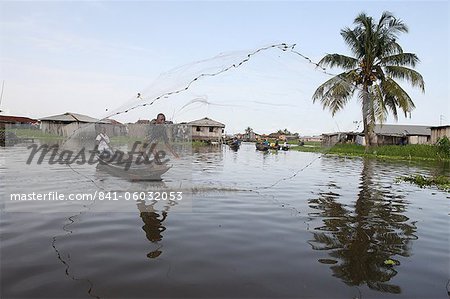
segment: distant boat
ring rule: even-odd
[[[281,147],[278,145],[274,145],[276,144],[272,145],[271,144],[270,149],[275,150],[280,150]]]
[[[229,147],[233,150],[237,151],[240,147],[240,144],[229,144]]]
[[[270,147],[271,146],[260,143],[256,143],[256,149],[260,151],[268,151]]]
[[[241,141],[236,140],[234,141],[230,141],[228,144],[231,149],[237,151],[239,148],[241,143],[239,142]]]

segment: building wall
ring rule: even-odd
[[[1,122],[0,123],[0,146],[5,146],[5,124]]]
[[[322,141],[322,137],[316,136],[310,136],[308,137],[300,137],[299,139],[300,141],[309,142],[320,142]]]
[[[143,139],[149,136],[149,129],[150,125],[148,124],[127,124],[126,126],[128,130],[128,131],[127,135],[130,137],[139,137]]]
[[[409,136],[408,139],[408,144],[428,144],[430,140],[430,137],[424,136]]]
[[[324,146],[334,146],[339,140],[339,135],[335,134],[336,135],[323,135],[322,137],[322,141],[321,145]]]
[[[127,130],[126,126],[119,124],[109,124],[97,123],[99,124],[95,124],[96,132],[100,132],[103,128],[104,129],[106,130],[106,134],[110,137],[117,136],[123,136],[127,135]]]
[[[431,128],[431,144],[435,144],[438,140],[438,139],[443,137],[446,136],[449,138],[450,138],[450,127],[444,127],[442,128]]]
[[[324,146],[333,146],[338,143],[343,143],[352,144],[357,143],[357,139],[358,135],[353,133],[335,133],[337,134],[329,135],[322,135],[322,140],[321,145]]]
[[[245,141],[255,141],[256,139],[256,134],[252,131],[250,131],[250,132],[242,134],[241,138],[237,138],[239,139],[243,139]]]
[[[95,126],[94,124],[74,122],[68,123],[62,123],[47,121],[41,121],[41,130],[46,133],[65,137],[72,136],[75,132],[81,137],[89,137],[95,136]]]
[[[375,143],[380,146],[383,145],[391,145],[414,144],[429,144],[430,142],[430,137],[426,136],[410,136],[406,137],[396,136],[376,135],[374,139]],[[356,143],[365,146],[365,140],[364,136],[358,136],[356,139]]]
[[[203,141],[216,141],[221,142],[222,138],[223,130],[224,129],[220,127],[198,126],[192,126],[192,140]],[[212,132],[209,131],[211,130]]]
[[[152,131],[154,127],[160,125],[150,124],[126,124],[126,131],[124,135],[131,137],[136,137],[142,140],[146,140],[152,136]],[[165,127],[167,137],[169,141],[174,141],[175,139],[179,139],[177,135],[181,134],[183,138],[180,139],[186,139],[185,129],[185,125],[180,125],[166,124]]]
[[[380,146],[383,145],[399,145],[406,144],[408,141],[407,137],[397,136],[382,135],[376,134],[374,138],[374,142],[378,145]]]

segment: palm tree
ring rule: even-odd
[[[384,12],[377,23],[364,13],[359,14],[354,21],[355,28],[351,29],[347,27],[341,30],[341,35],[353,54],[353,57],[339,54],[327,54],[320,61],[318,65],[343,68],[343,72],[333,77],[318,87],[313,96],[313,101],[320,100],[324,109],[328,107],[333,115],[344,107],[347,102],[351,99],[356,91],[361,102],[366,148],[373,144],[373,127],[377,121],[381,123],[385,121],[389,110],[398,121],[398,109],[402,110],[406,117],[416,107],[408,94],[395,80],[398,79],[407,81],[414,87],[418,87],[424,92],[424,81],[420,73],[413,69],[420,60],[415,54],[403,52],[402,48],[397,42],[399,34],[409,32],[402,20],[396,18],[389,12]]]
[[[245,130],[245,136],[244,140],[249,141],[253,139],[254,139],[253,129],[251,127],[247,127]]]

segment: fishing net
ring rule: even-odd
[[[92,111],[92,115],[101,115],[97,118],[71,113],[42,120],[39,127],[22,126],[12,126],[5,128],[5,140],[9,145],[25,140],[29,145],[15,149],[17,159],[11,162],[11,166],[19,160],[24,164],[20,167],[9,167],[11,181],[24,176],[24,180],[33,179],[33,184],[22,184],[19,189],[15,184],[6,184],[9,193],[16,196],[9,203],[10,211],[35,211],[41,209],[40,201],[45,201],[47,206],[57,201],[48,211],[65,211],[78,208],[92,202],[101,202],[99,211],[125,211],[130,205],[120,203],[129,201],[154,200],[177,202],[177,206],[189,210],[192,191],[196,186],[192,179],[192,142],[205,141],[215,146],[221,146],[225,133],[245,129],[253,119],[263,120],[260,129],[267,131],[277,126],[283,127],[292,114],[298,115],[304,124],[311,120],[311,111],[303,108],[311,105],[311,96],[315,88],[322,82],[330,78],[330,74],[307,57],[294,49],[294,45],[276,44],[252,50],[222,53],[212,58],[194,62],[171,70],[162,74],[145,90],[138,91],[130,99],[113,109],[106,108],[102,111]],[[35,185],[40,185],[47,195],[36,192]],[[53,191],[45,187],[51,178]],[[42,199],[28,198],[34,192]],[[74,193],[79,199],[68,199]],[[66,175],[69,168],[72,175]]]

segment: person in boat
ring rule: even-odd
[[[110,144],[110,139],[108,135],[106,133],[106,128],[104,127],[103,126],[100,130],[100,131],[96,138],[97,148],[98,151],[100,155],[107,155],[112,156],[113,152],[113,151]]]
[[[266,138],[263,143],[264,146],[269,146],[269,141],[266,139],[268,138]]]
[[[166,148],[171,152],[174,157],[179,158],[179,156],[174,150],[169,142],[169,139],[167,135],[167,129],[166,124],[171,124],[171,122],[166,122],[166,118],[163,113],[159,113],[155,119],[151,121],[152,127],[151,125],[151,130],[147,141],[149,148],[153,148],[155,155],[156,153],[156,148],[159,142],[163,142]]]

